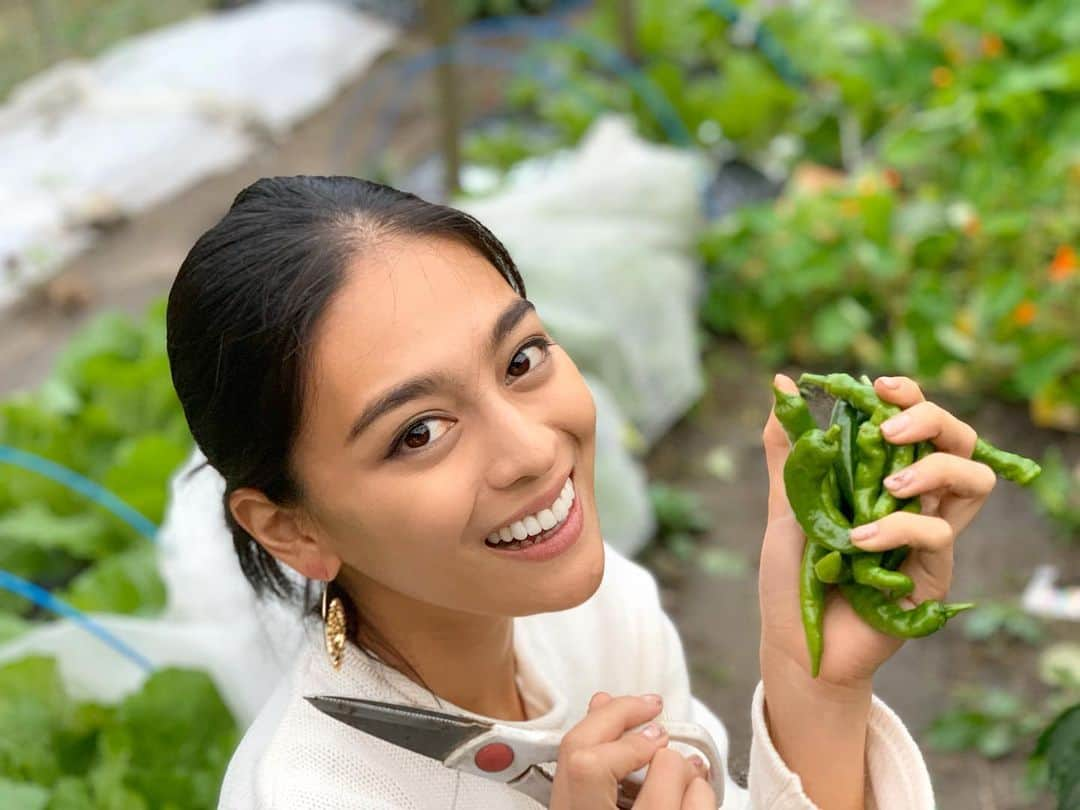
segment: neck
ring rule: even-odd
[[[357,575],[347,576],[343,573],[340,579],[361,617],[357,643],[375,652],[387,663],[418,684],[428,688],[438,696],[469,711],[496,719],[518,721],[527,719],[516,681],[512,617],[483,615],[456,611],[416,600]]]

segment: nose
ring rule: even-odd
[[[551,475],[554,466],[558,461],[558,431],[546,422],[537,411],[544,406],[540,402],[531,408],[497,396],[484,415],[491,462],[488,467],[488,483],[495,489],[511,488],[523,479],[545,479]]]

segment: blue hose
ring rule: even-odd
[[[46,590],[5,570],[0,569],[0,588],[23,598],[44,609],[69,619],[82,629],[91,634],[147,672],[151,672],[156,668],[154,664],[104,627],[79,610],[54,596]]]
[[[133,528],[151,542],[156,542],[158,527],[144,516],[106,489],[93,481],[55,462],[30,452],[5,445],[0,445],[0,462],[12,464],[45,476],[83,495],[102,506]]]

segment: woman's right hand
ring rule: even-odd
[[[647,729],[630,730],[656,717],[662,709],[662,701],[653,702],[642,696],[622,696],[614,698],[601,691],[591,698],[586,717],[565,734],[560,745],[549,810],[616,810],[619,784],[627,775],[649,764],[645,779],[632,806],[636,810],[717,810],[715,793],[707,780],[707,766],[697,757],[687,758],[674,749],[666,748],[669,737],[661,725],[659,737],[652,738],[643,733]]]

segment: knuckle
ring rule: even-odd
[[[951,524],[943,518],[934,516],[932,532],[929,541],[933,548],[938,549],[944,549],[950,546],[955,539]]]
[[[587,748],[573,751],[566,757],[565,766],[571,780],[578,781],[587,779],[601,769],[600,756],[592,749]]]

